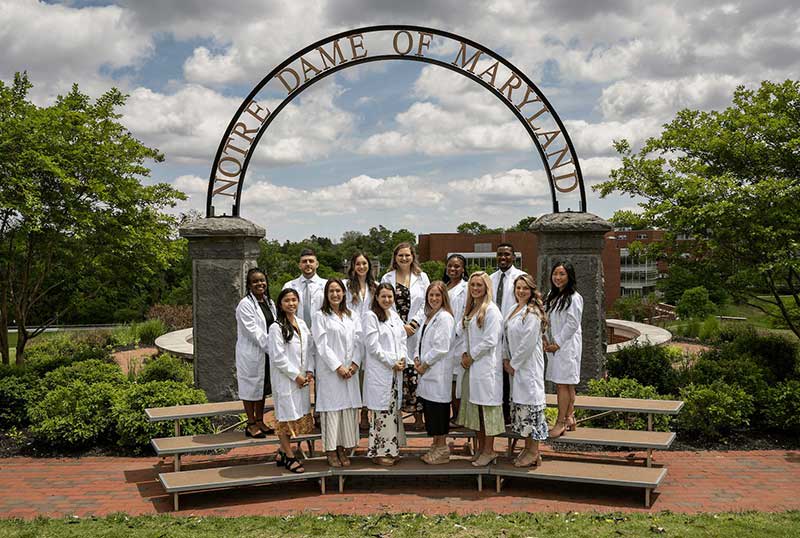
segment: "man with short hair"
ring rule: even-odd
[[[497,247],[496,256],[498,269],[490,277],[493,289],[493,299],[502,313],[504,321],[514,309],[517,301],[514,292],[514,283],[517,277],[525,272],[515,267],[516,255],[514,247],[509,243],[502,243]],[[508,374],[504,369],[503,374],[503,412],[506,423],[510,423],[510,382]]]
[[[320,277],[316,274],[319,263],[315,253],[311,248],[306,248],[301,251],[298,265],[302,274],[297,278],[284,283],[283,289],[290,288],[294,289],[299,295],[299,302],[296,316],[304,320],[310,332],[311,330],[312,318],[314,313],[320,310],[324,297],[324,290],[327,280]],[[311,345],[309,349],[309,371],[315,372],[316,354],[315,347]]]

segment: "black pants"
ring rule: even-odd
[[[424,418],[426,431],[429,436],[445,435],[449,433],[450,403],[446,403],[434,402],[418,397],[417,400],[422,403],[423,407]]]
[[[503,369],[503,397],[502,408],[504,420],[504,424],[511,424],[510,387],[510,378],[508,373]]]

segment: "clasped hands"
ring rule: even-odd
[[[504,371],[510,375],[515,375],[515,369],[511,366],[510,361],[510,359],[505,358],[507,359],[503,359],[503,367]]]
[[[430,365],[426,364],[427,363],[422,363],[418,356],[414,359],[414,363],[415,371],[420,375],[422,375],[430,369]]]
[[[298,375],[295,379],[295,381],[300,388],[304,387],[308,385],[314,378],[314,374],[310,371],[306,371],[306,375]]]
[[[467,369],[472,365],[474,361],[472,357],[466,352],[465,351],[462,355],[461,362],[461,366],[465,369]]]
[[[349,379],[355,375],[358,369],[358,365],[354,363],[351,363],[350,367],[346,368],[342,365],[339,366],[336,371],[339,376],[343,379]]]

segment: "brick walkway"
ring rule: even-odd
[[[420,512],[428,514],[494,512],[643,511],[643,490],[551,482],[508,481],[500,495],[494,492],[492,479],[482,493],[477,492],[474,477],[426,478],[424,489],[413,479],[380,480],[369,478],[348,479],[344,494],[334,492],[321,496],[316,481],[182,495],[182,514],[224,515],[273,515],[304,512],[319,513],[361,514],[391,512]],[[171,470],[172,459],[87,457],[72,459],[48,459],[14,458],[0,459],[0,517],[32,518],[36,516],[95,515],[123,512],[134,515],[170,512],[171,501],[157,481],[157,472]],[[796,487],[800,480],[800,451],[663,452],[656,454],[656,463],[668,466],[668,476],[654,495],[651,511],[671,510],[675,512],[768,511],[799,510],[800,502]],[[259,460],[264,453],[251,451],[215,457],[195,456],[184,458],[185,469],[229,462],[236,457],[238,461]]]

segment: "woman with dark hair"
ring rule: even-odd
[[[391,270],[382,277],[381,282],[392,285],[396,294],[395,309],[404,323],[408,344],[407,356],[413,356],[418,342],[416,333],[424,320],[425,293],[430,283],[428,276],[420,268],[413,244],[406,242],[401,242],[394,248],[391,266]],[[421,403],[416,401],[417,375],[412,363],[404,370],[403,379],[403,392],[404,412],[414,414],[415,419],[414,430],[420,430],[424,427]]]
[[[556,384],[558,407],[558,419],[549,433],[550,437],[560,437],[567,429],[574,430],[577,425],[574,415],[575,387],[580,382],[580,368],[582,349],[582,334],[581,323],[583,304],[582,296],[575,289],[576,285],[575,270],[571,263],[564,261],[555,264],[550,275],[551,288],[544,304],[549,317],[550,327],[543,350],[549,353],[545,379]]]
[[[238,394],[243,403],[247,419],[245,435],[249,437],[263,438],[269,431],[263,422],[264,408],[264,398],[272,392],[269,379],[268,332],[275,319],[275,305],[270,299],[268,279],[261,269],[253,268],[247,272],[246,281],[248,293],[239,303],[236,309],[237,335],[235,354]]]
[[[348,276],[346,292],[347,296],[347,307],[352,311],[356,313],[360,321],[368,310],[369,311],[375,289],[377,285],[373,277],[371,261],[367,255],[361,252],[355,252],[351,257],[348,269]]]
[[[276,430],[280,443],[276,463],[294,473],[301,473],[305,471],[301,462],[296,458],[289,438],[313,432],[314,423],[310,408],[309,383],[313,375],[309,369],[308,356],[311,339],[310,332],[302,319],[297,316],[299,301],[299,293],[291,288],[285,288],[279,294],[277,300],[277,319],[269,331],[270,369],[277,424]]]
[[[316,411],[319,412],[323,444],[330,467],[350,466],[348,454],[359,442],[358,413],[362,403],[358,372],[362,362],[361,325],[360,318],[348,309],[345,299],[345,287],[342,281],[334,278],[327,281],[324,290],[324,298],[321,310],[313,314],[312,331],[317,353],[316,376]]]
[[[464,343],[461,363],[465,370],[462,391],[462,401],[457,424],[477,432],[477,452],[472,462],[472,466],[486,466],[495,461],[497,456],[494,450],[494,440],[496,436],[505,432],[505,426],[502,409],[503,387],[501,350],[502,328],[502,314],[492,299],[492,290],[490,276],[481,270],[472,274],[468,281],[468,294],[464,315],[457,329],[464,334]]]
[[[544,384],[543,331],[548,324],[541,296],[536,287],[533,277],[524,273],[514,279],[513,286],[516,305],[507,316],[504,327],[503,350],[503,365],[510,378],[511,384],[511,407],[512,429],[515,434],[525,439],[525,448],[514,461],[515,467],[525,467],[538,466],[541,462],[539,451],[539,442],[548,439],[548,429],[545,413],[546,406]]]
[[[405,434],[400,411],[402,403],[402,374],[407,362],[407,339],[403,321],[394,310],[395,293],[393,287],[387,283],[381,283],[377,288],[372,302],[371,309],[365,316],[364,325],[364,333],[366,349],[364,387],[364,403],[371,410],[368,454],[375,464],[386,466],[394,465],[399,457],[399,447],[405,445]]]
[[[435,281],[427,288],[425,310],[426,318],[420,334],[418,350],[414,360],[415,368],[418,374],[417,396],[422,402],[427,434],[433,438],[432,444],[428,452],[421,457],[423,462],[429,464],[444,464],[450,461],[450,452],[446,442],[446,436],[449,432],[451,391],[452,387],[452,366],[449,360],[455,321],[453,317],[445,284],[441,281]]]
[[[466,283],[468,279],[467,270],[467,260],[463,255],[455,253],[448,256],[446,263],[445,272],[442,279],[447,287],[449,300],[454,318],[457,324],[463,317],[467,293]],[[450,362],[453,366],[452,415],[454,423],[458,415],[461,395],[464,370],[460,363],[462,346],[463,348],[463,334],[457,330],[451,344]]]

